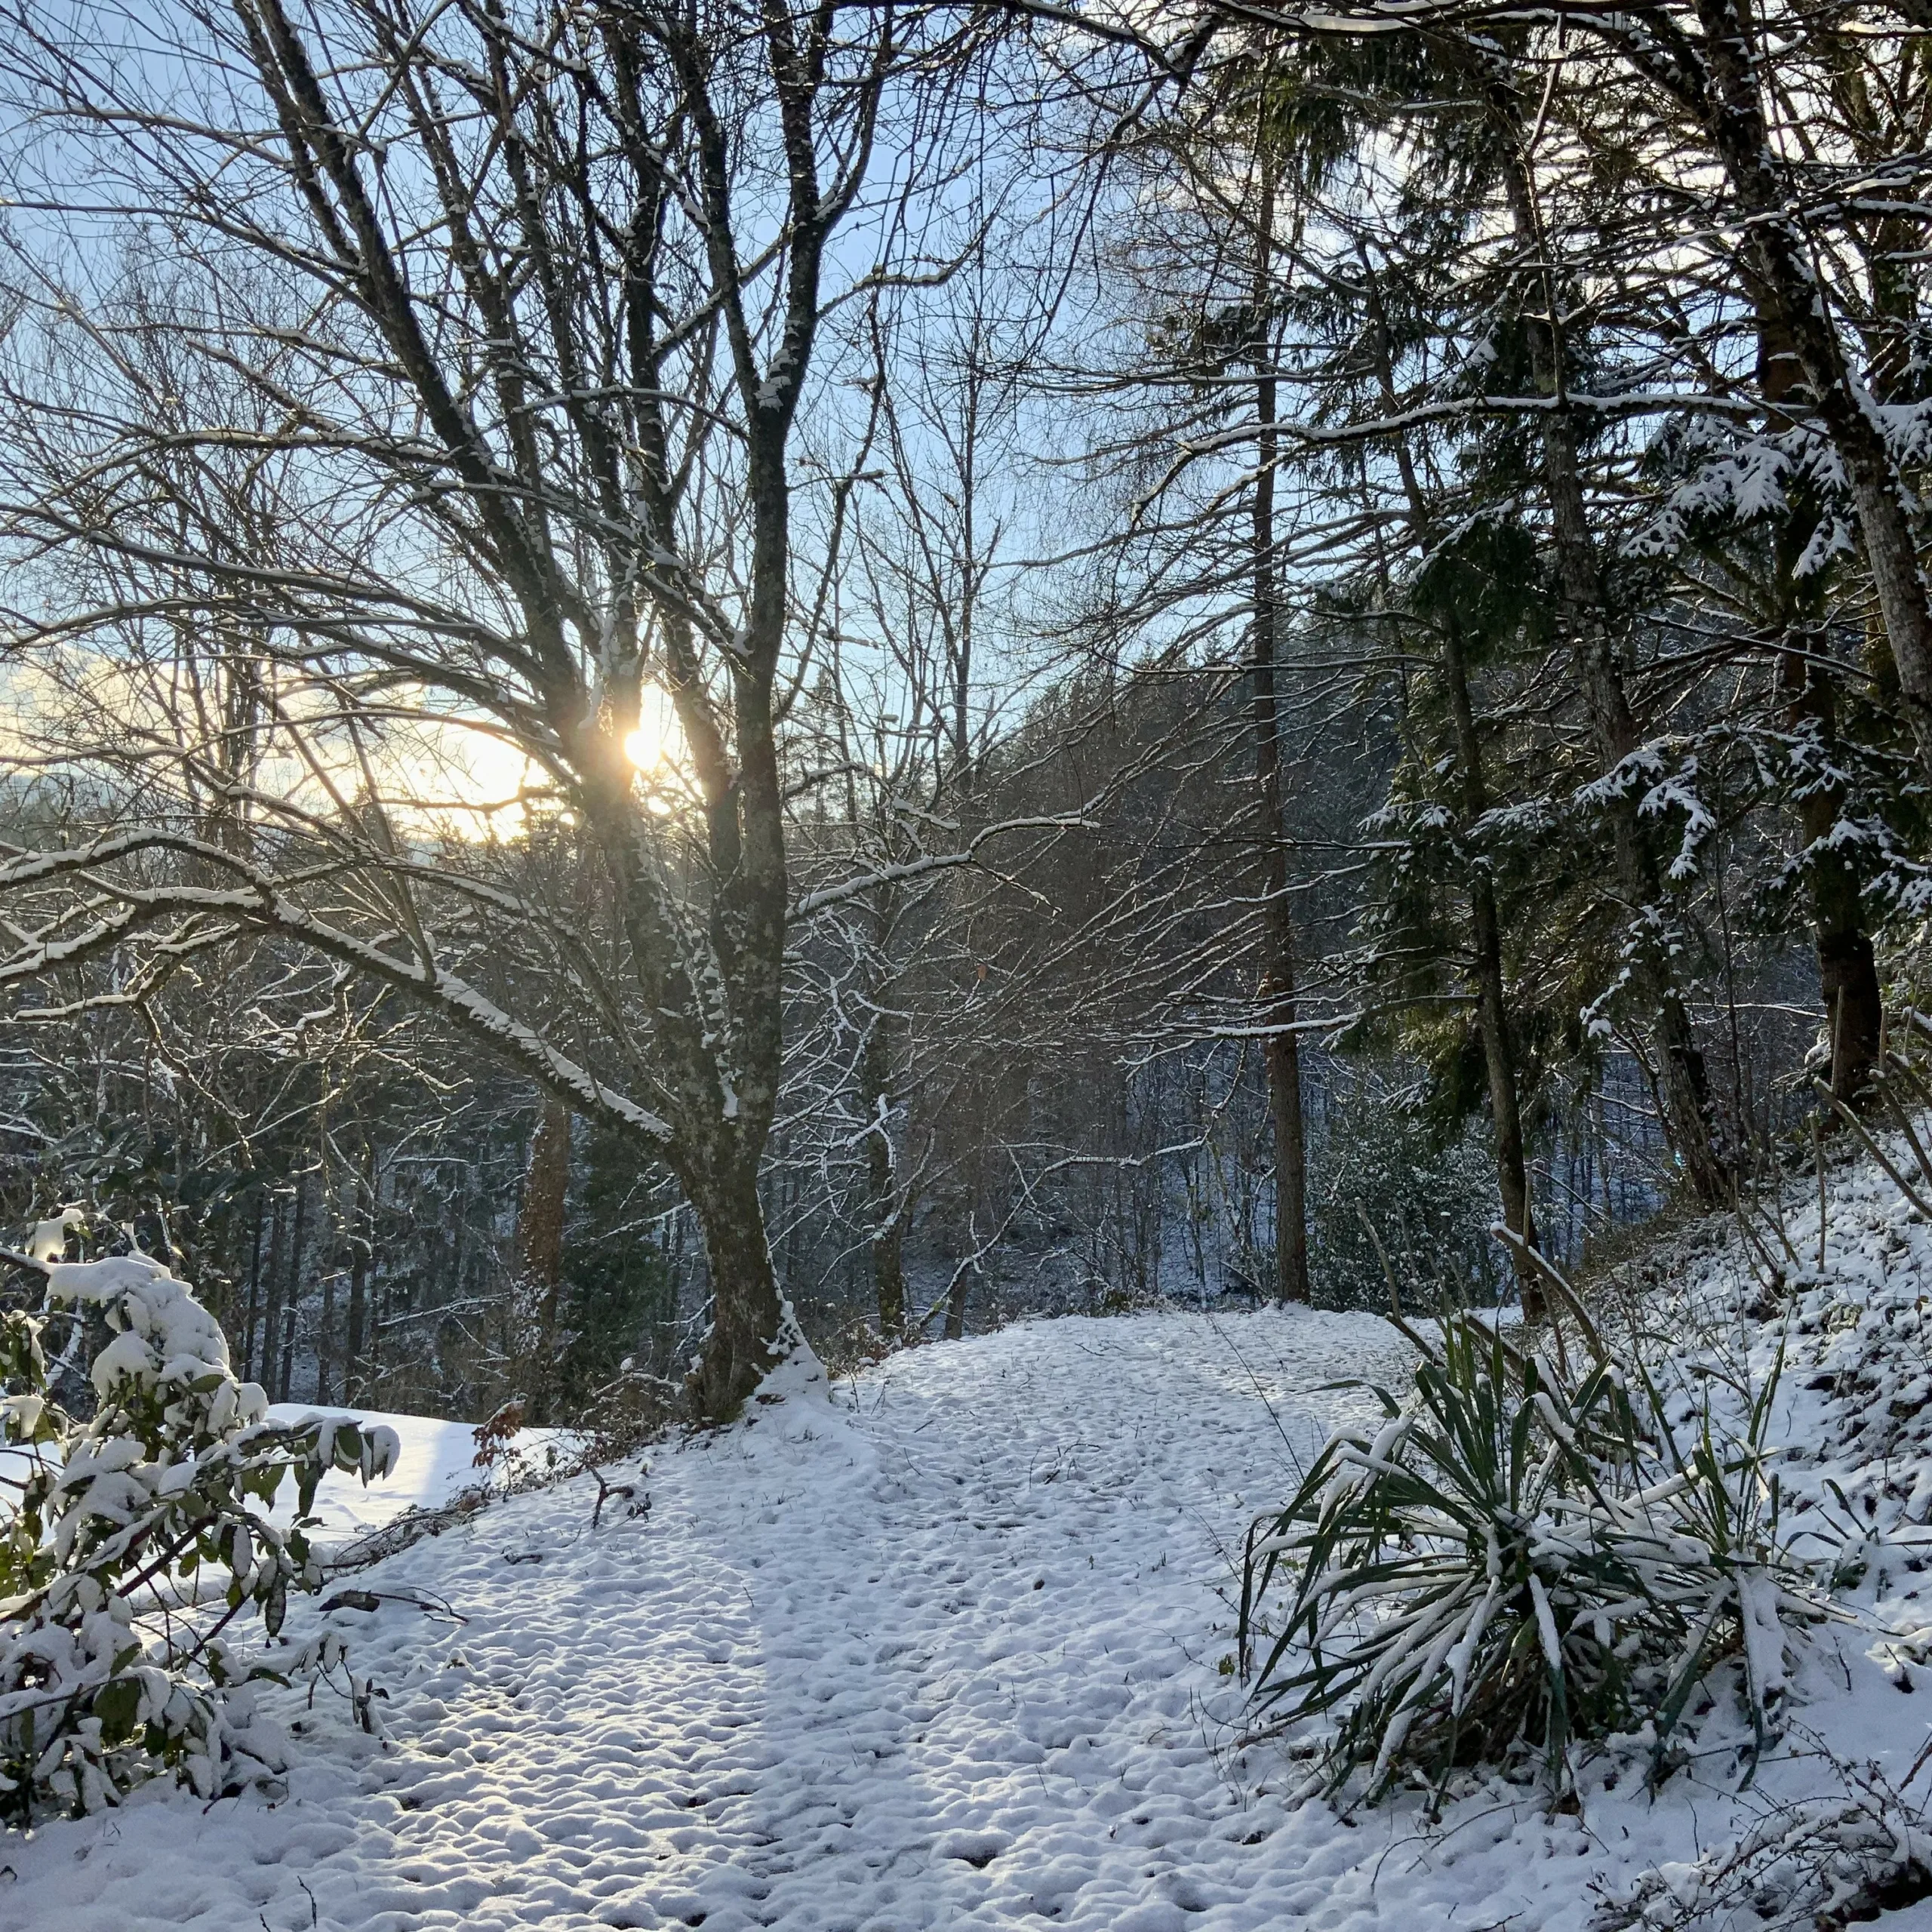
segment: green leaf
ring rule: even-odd
[[[96,1692],[92,1704],[93,1713],[100,1721],[103,1740],[111,1745],[123,1743],[133,1734],[140,1698],[140,1685],[131,1678],[115,1677]]]

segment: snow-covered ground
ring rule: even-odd
[[[1583,1780],[1582,1816],[1547,1819],[1527,1791],[1493,1783],[1427,1825],[1413,1799],[1349,1815],[1287,1797],[1303,1773],[1274,1742],[1239,1748],[1240,1687],[1225,1675],[1240,1537],[1251,1513],[1280,1500],[1330,1427],[1366,1399],[1323,1385],[1352,1375],[1406,1386],[1406,1349],[1379,1318],[1289,1312],[1057,1320],[901,1355],[831,1392],[796,1386],[744,1427],[654,1455],[644,1513],[614,1500],[595,1528],[587,1481],[501,1503],[349,1580],[381,1596],[378,1609],[330,1614],[386,1694],[387,1744],[359,1734],[326,1692],[299,1721],[285,1790],[202,1804],[158,1784],[116,1813],[0,1841],[0,1925],[10,1932],[282,1932],[589,1926],[830,1928],[1067,1927],[1119,1932],[1587,1927],[1602,1894],[1663,1860],[1694,1858],[1780,1798],[1826,1787],[1806,1730],[1740,1801],[1729,1760],[1681,1773],[1654,1803],[1603,1766]],[[1804,1721],[1901,1780],[1932,1723],[1932,1699],[1901,1694],[1866,1655],[1869,1631],[1828,1632],[1808,1673]],[[1863,1211],[1897,1229],[1897,1202],[1871,1189]],[[1932,1932],[1932,1913],[1911,1907],[1884,1932]],[[313,1602],[291,1608],[289,1635],[300,1642],[321,1615]],[[1863,1240],[1847,1206],[1832,1238]],[[1857,1320],[1819,1335],[1841,1347]]]
[[[399,1447],[395,1465],[386,1477],[365,1487],[353,1478],[333,1475],[324,1481],[315,1497],[314,1540],[325,1549],[346,1543],[361,1532],[386,1525],[410,1509],[432,1510],[447,1506],[460,1491],[489,1481],[487,1473],[476,1466],[476,1432],[470,1425],[438,1419],[325,1404],[275,1404],[267,1411],[270,1420],[291,1424],[312,1414],[354,1416],[366,1424],[388,1427],[395,1433]],[[525,1466],[540,1469],[548,1447],[565,1452],[568,1432],[559,1429],[518,1431],[511,1445]],[[292,1485],[285,1484],[274,1513],[278,1521],[291,1518],[295,1506]]]

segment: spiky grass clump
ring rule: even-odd
[[[1440,1346],[1425,1343],[1410,1403],[1378,1389],[1386,1418],[1377,1431],[1343,1431],[1329,1442],[1284,1509],[1259,1520],[1250,1534],[1241,1607],[1241,1657],[1250,1663],[1271,1613],[1280,1616],[1254,1678],[1257,1703],[1286,1718],[1333,1720],[1324,1773],[1331,1790],[1364,1769],[1371,1796],[1412,1774],[1439,1787],[1456,1765],[1539,1755],[1553,1789],[1566,1787],[1574,1743],[1651,1727],[1654,1777],[1695,1691],[1721,1660],[1738,1657],[1756,1754],[1775,1729],[1786,1692],[1787,1626],[1829,1614],[1827,1604],[1779,1542],[1777,1479],[1765,1476],[1763,1438],[1776,1379],[1746,1399],[1740,1427],[1728,1435],[1714,1423],[1709,1400],[1693,1424],[1672,1427],[1665,1397],[1641,1366],[1620,1368],[1589,1330],[1593,1361],[1574,1374],[1559,1351],[1515,1348],[1491,1324],[1460,1313],[1444,1321]]]

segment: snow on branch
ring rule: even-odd
[[[946,871],[977,865],[980,846],[992,838],[1031,830],[1096,829],[1092,820],[1075,814],[1016,818],[984,828],[957,851],[928,855],[898,864],[883,867],[799,898],[793,909],[793,918],[802,918],[834,905],[846,903],[871,891]]]
[[[29,980],[112,948],[137,930],[174,913],[223,915],[257,930],[279,931],[409,994],[432,1007],[591,1117],[665,1146],[672,1140],[672,1127],[660,1116],[610,1088],[591,1071],[557,1050],[532,1028],[509,1015],[474,986],[429,960],[404,958],[330,924],[290,898],[280,882],[257,865],[206,841],[155,828],[126,828],[70,849],[21,854],[0,869],[0,892],[75,874],[87,874],[104,897],[120,903],[82,932],[62,940],[33,938],[0,965],[0,984]],[[185,885],[141,886],[100,878],[96,870],[104,861],[143,851],[172,851],[219,866],[244,882],[231,889]]]

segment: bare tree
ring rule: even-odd
[[[109,213],[124,253],[42,251],[26,282],[43,321],[15,337],[8,523],[20,555],[42,559],[14,629],[53,673],[89,653],[89,729],[47,750],[87,764],[103,825],[0,867],[20,936],[8,980],[115,947],[146,958],[245,931],[279,932],[401,991],[675,1174],[703,1227],[714,1306],[691,1392],[712,1416],[742,1401],[783,1338],[756,1181],[778,1094],[788,884],[780,734],[812,654],[814,598],[797,559],[836,570],[838,479],[816,475],[806,545],[791,440],[814,377],[841,224],[865,277],[891,274],[920,161],[944,135],[947,86],[980,26],[898,8],[617,0],[592,8],[348,0],[306,30],[278,0],[238,0],[167,16],[168,61],[126,60],[30,8],[11,19],[9,49],[40,147],[16,147],[14,186],[50,211]],[[515,842],[430,835],[435,811],[492,801],[567,828],[583,854],[574,905],[551,903],[518,872]],[[242,660],[261,690],[253,777],[232,770],[233,730],[183,706],[183,681]],[[654,689],[674,718],[678,756],[654,786],[629,755]],[[183,808],[191,789],[251,831],[214,837]],[[111,598],[82,603],[60,574],[85,556]],[[191,858],[208,882],[161,878],[146,863],[162,851]],[[899,178],[874,193],[881,147]]]

